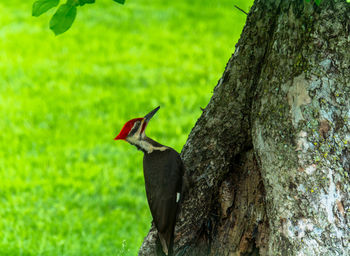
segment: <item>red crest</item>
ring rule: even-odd
[[[116,140],[125,140],[136,121],[140,121],[144,119],[145,118],[137,118],[130,120],[124,124],[124,125],[119,134],[113,139]]]

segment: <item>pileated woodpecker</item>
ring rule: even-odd
[[[146,193],[150,209],[154,223],[157,229],[159,238],[163,252],[167,255],[172,253],[174,230],[177,214],[178,205],[181,195],[183,171],[183,164],[179,154],[172,148],[163,145],[151,139],[145,135],[145,130],[150,120],[159,109],[159,106],[142,118],[136,118],[126,122],[115,140],[124,140],[135,146],[144,153],[143,166]]]

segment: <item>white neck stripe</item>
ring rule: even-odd
[[[163,146],[157,147],[148,142],[149,141],[142,140],[137,137],[136,138],[136,133],[135,136],[134,136],[127,138],[128,142],[139,147],[143,150],[148,153],[151,153],[156,150],[163,151],[164,151],[169,148],[165,146]]]

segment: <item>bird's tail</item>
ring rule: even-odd
[[[166,233],[162,233],[158,232],[158,234],[161,246],[163,251],[165,255],[170,256],[172,255],[173,239],[173,231],[171,232],[171,231]]]
[[[169,252],[167,244],[165,240],[161,234],[159,234],[159,237],[163,252],[166,254],[164,255],[168,255]]]

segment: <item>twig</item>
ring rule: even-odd
[[[247,15],[249,14],[242,9],[236,5],[233,6],[245,14]]]

